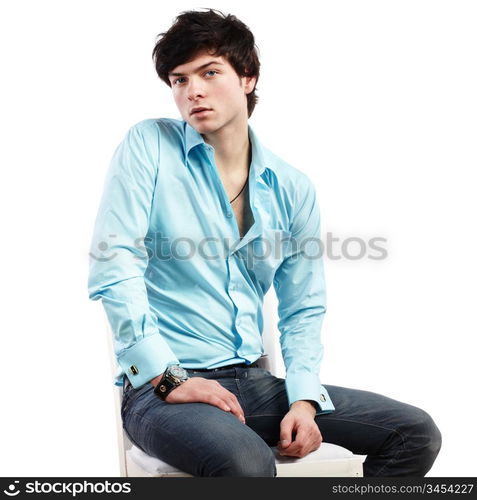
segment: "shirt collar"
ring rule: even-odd
[[[266,151],[260,142],[256,134],[250,125],[248,125],[248,132],[252,150],[252,165],[254,166],[257,177],[261,175],[266,169],[271,167],[272,162],[266,160]],[[186,156],[187,158],[191,150],[191,149],[201,144],[206,145],[206,144],[202,136],[191,126],[185,121],[185,148]]]

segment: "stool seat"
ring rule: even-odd
[[[362,466],[365,456],[357,455],[342,447],[331,443],[322,443],[320,447],[315,451],[302,458],[296,458],[280,456],[276,447],[271,448],[274,454],[277,468],[277,477],[357,477],[362,476]],[[159,459],[149,455],[133,444],[126,452],[127,477],[189,477],[191,476]]]

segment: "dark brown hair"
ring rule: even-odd
[[[152,55],[158,77],[171,87],[168,75],[177,66],[190,61],[200,52],[204,50],[210,51],[213,56],[226,58],[239,77],[248,76],[259,78],[260,66],[258,54],[258,49],[255,45],[254,37],[249,28],[232,14],[226,15],[216,9],[209,9],[204,12],[198,11],[186,11],[179,14],[170,29],[166,32],[159,34]],[[258,100],[255,83],[255,89],[247,95],[248,116],[250,117]]]

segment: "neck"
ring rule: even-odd
[[[251,148],[248,135],[248,123],[246,119],[237,124],[229,124],[229,127],[224,127],[212,134],[203,134],[204,141],[213,146],[215,151],[215,159],[218,169],[225,174],[230,175],[241,173],[244,169],[248,171]]]

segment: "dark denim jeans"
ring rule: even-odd
[[[215,372],[196,372],[188,370],[189,376],[199,376],[216,380],[236,395],[245,413],[246,425],[242,424],[236,417],[213,406],[203,403],[171,404],[163,401],[154,394],[152,385],[148,383],[137,389],[126,383],[121,411],[124,427],[132,442],[148,454],[195,476],[276,476],[274,457],[270,448],[279,442],[281,420],[288,410],[288,402],[283,379],[275,377],[263,368],[231,368]],[[336,408],[332,414],[316,415],[316,422],[322,433],[323,441],[340,445],[357,454],[367,455],[364,465],[364,476],[424,476],[430,469],[440,449],[442,435],[431,417],[421,409],[372,392],[329,385],[325,385]]]

